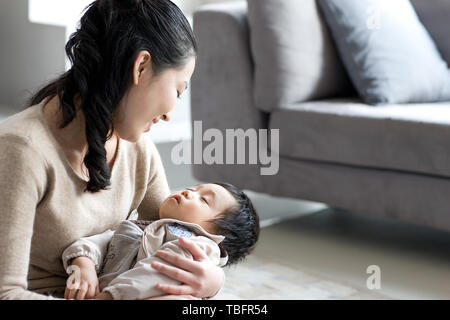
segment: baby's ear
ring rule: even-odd
[[[228,255],[227,251],[223,248],[222,243],[223,245],[223,241],[217,246],[219,246],[220,252],[220,257],[222,258],[228,256]]]

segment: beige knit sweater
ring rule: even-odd
[[[116,158],[112,171],[110,189],[95,193],[83,192],[86,182],[71,167],[62,149],[51,132],[43,115],[43,103],[24,110],[0,123],[0,299],[53,299],[63,297],[67,276],[62,264],[61,255],[65,248],[80,238],[100,233],[117,225],[135,209],[139,212],[139,219],[146,220],[158,219],[158,209],[160,204],[170,193],[165,174],[159,154],[148,134],[144,134],[136,144],[120,139]]]

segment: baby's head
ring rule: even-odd
[[[228,264],[232,264],[241,260],[252,251],[259,236],[259,219],[251,201],[245,193],[230,184],[224,183],[209,183],[207,184],[201,184],[173,194],[164,200],[160,207],[159,212],[160,218],[170,218],[192,223],[198,224],[210,233],[225,236],[220,246],[228,252]]]

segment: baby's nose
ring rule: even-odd
[[[169,112],[165,114],[160,118],[164,121],[165,121],[169,122],[172,116],[172,111]]]
[[[181,193],[185,198],[190,199],[191,195],[191,192],[189,190],[185,190]]]

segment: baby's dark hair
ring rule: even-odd
[[[225,239],[220,243],[220,247],[228,253],[228,259],[227,266],[242,261],[253,250],[258,239],[260,228],[258,215],[251,201],[245,193],[237,188],[233,185],[228,183],[215,182],[214,184],[221,186],[231,193],[237,202],[237,206],[229,208],[220,214],[218,218],[211,220],[217,231],[221,235],[225,236]]]

